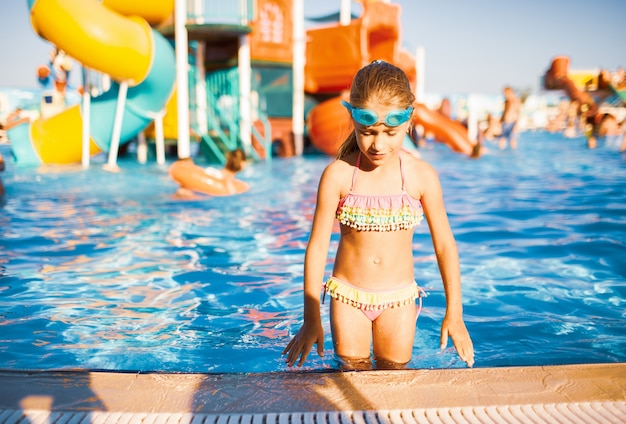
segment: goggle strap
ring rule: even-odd
[[[355,107],[345,100],[341,100],[341,104],[349,110],[353,119],[362,125],[369,126],[376,124],[378,121],[378,117],[376,113],[370,110]],[[387,114],[384,121],[385,125],[392,127],[398,126],[408,121],[413,110],[412,105],[407,108],[408,109],[392,111]]]

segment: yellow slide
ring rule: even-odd
[[[173,91],[176,71],[173,47],[169,42],[150,26],[164,22],[172,15],[175,0],[29,0],[31,14],[31,25],[38,35],[51,42],[86,67],[109,75],[115,82],[109,91],[92,100],[90,119],[91,153],[108,151],[112,133],[119,82],[126,82],[129,87],[121,134],[121,143],[133,138],[151,122],[156,113],[162,110]],[[9,134],[17,164],[31,164],[52,163],[63,164],[80,162],[82,141],[82,113],[80,105],[75,105],[56,115],[14,128]]]

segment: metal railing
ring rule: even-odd
[[[229,150],[242,146],[240,124],[242,119],[240,109],[239,72],[237,68],[229,68],[208,73],[206,77],[208,129],[217,141]],[[258,104],[251,104],[251,118],[250,127],[252,135],[264,148],[267,160],[271,158],[271,145],[272,139],[270,122],[265,112],[260,109]],[[255,122],[260,122],[263,128],[261,133],[255,126]],[[259,159],[258,153],[253,149],[250,153],[255,159]],[[213,145],[209,148],[215,152],[219,147]]]

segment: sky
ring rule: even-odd
[[[481,93],[489,95],[500,94],[504,85],[512,85],[515,89],[535,92],[540,89],[539,80],[555,56],[564,55],[570,57],[570,68],[580,70],[606,69],[615,71],[619,66],[626,67],[626,0],[475,0],[391,0],[401,6],[401,37],[403,47],[413,54],[421,46],[425,53],[424,91],[428,93],[447,94]],[[0,87],[37,88],[36,70],[38,66],[47,63],[51,45],[37,36],[30,26],[26,0],[0,0],[0,37],[4,42],[0,72]],[[304,0],[304,17],[317,17],[339,11],[341,0]],[[360,13],[360,4],[352,2],[354,12]],[[79,77],[80,72],[74,71],[72,81]]]

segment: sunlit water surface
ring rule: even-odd
[[[167,167],[140,165],[131,159],[120,160],[121,174],[106,173],[98,163],[85,172],[79,168],[14,168],[7,145],[0,148],[9,163],[2,177],[7,189],[6,203],[0,212],[0,367],[6,369],[89,369],[190,372],[267,372],[288,370],[280,353],[301,324],[303,259],[312,217],[318,177],[330,158],[317,155],[253,164],[241,176],[253,185],[251,191],[240,196],[183,201],[172,198],[177,185],[167,176]],[[586,150],[583,139],[566,139],[545,133],[523,133],[517,151],[499,151],[494,145],[480,160],[470,160],[441,146],[422,150],[422,156],[440,172],[447,208],[460,251],[466,321],[475,345],[477,367],[626,362],[626,156],[616,152]],[[446,303],[426,224],[414,236],[416,280],[429,292],[419,319],[411,368],[447,368],[464,366],[451,348],[439,351],[439,330]],[[328,305],[322,306],[326,333],[325,358],[312,353],[305,370],[336,369],[327,317]],[[327,269],[329,274],[338,239],[334,234]]]

